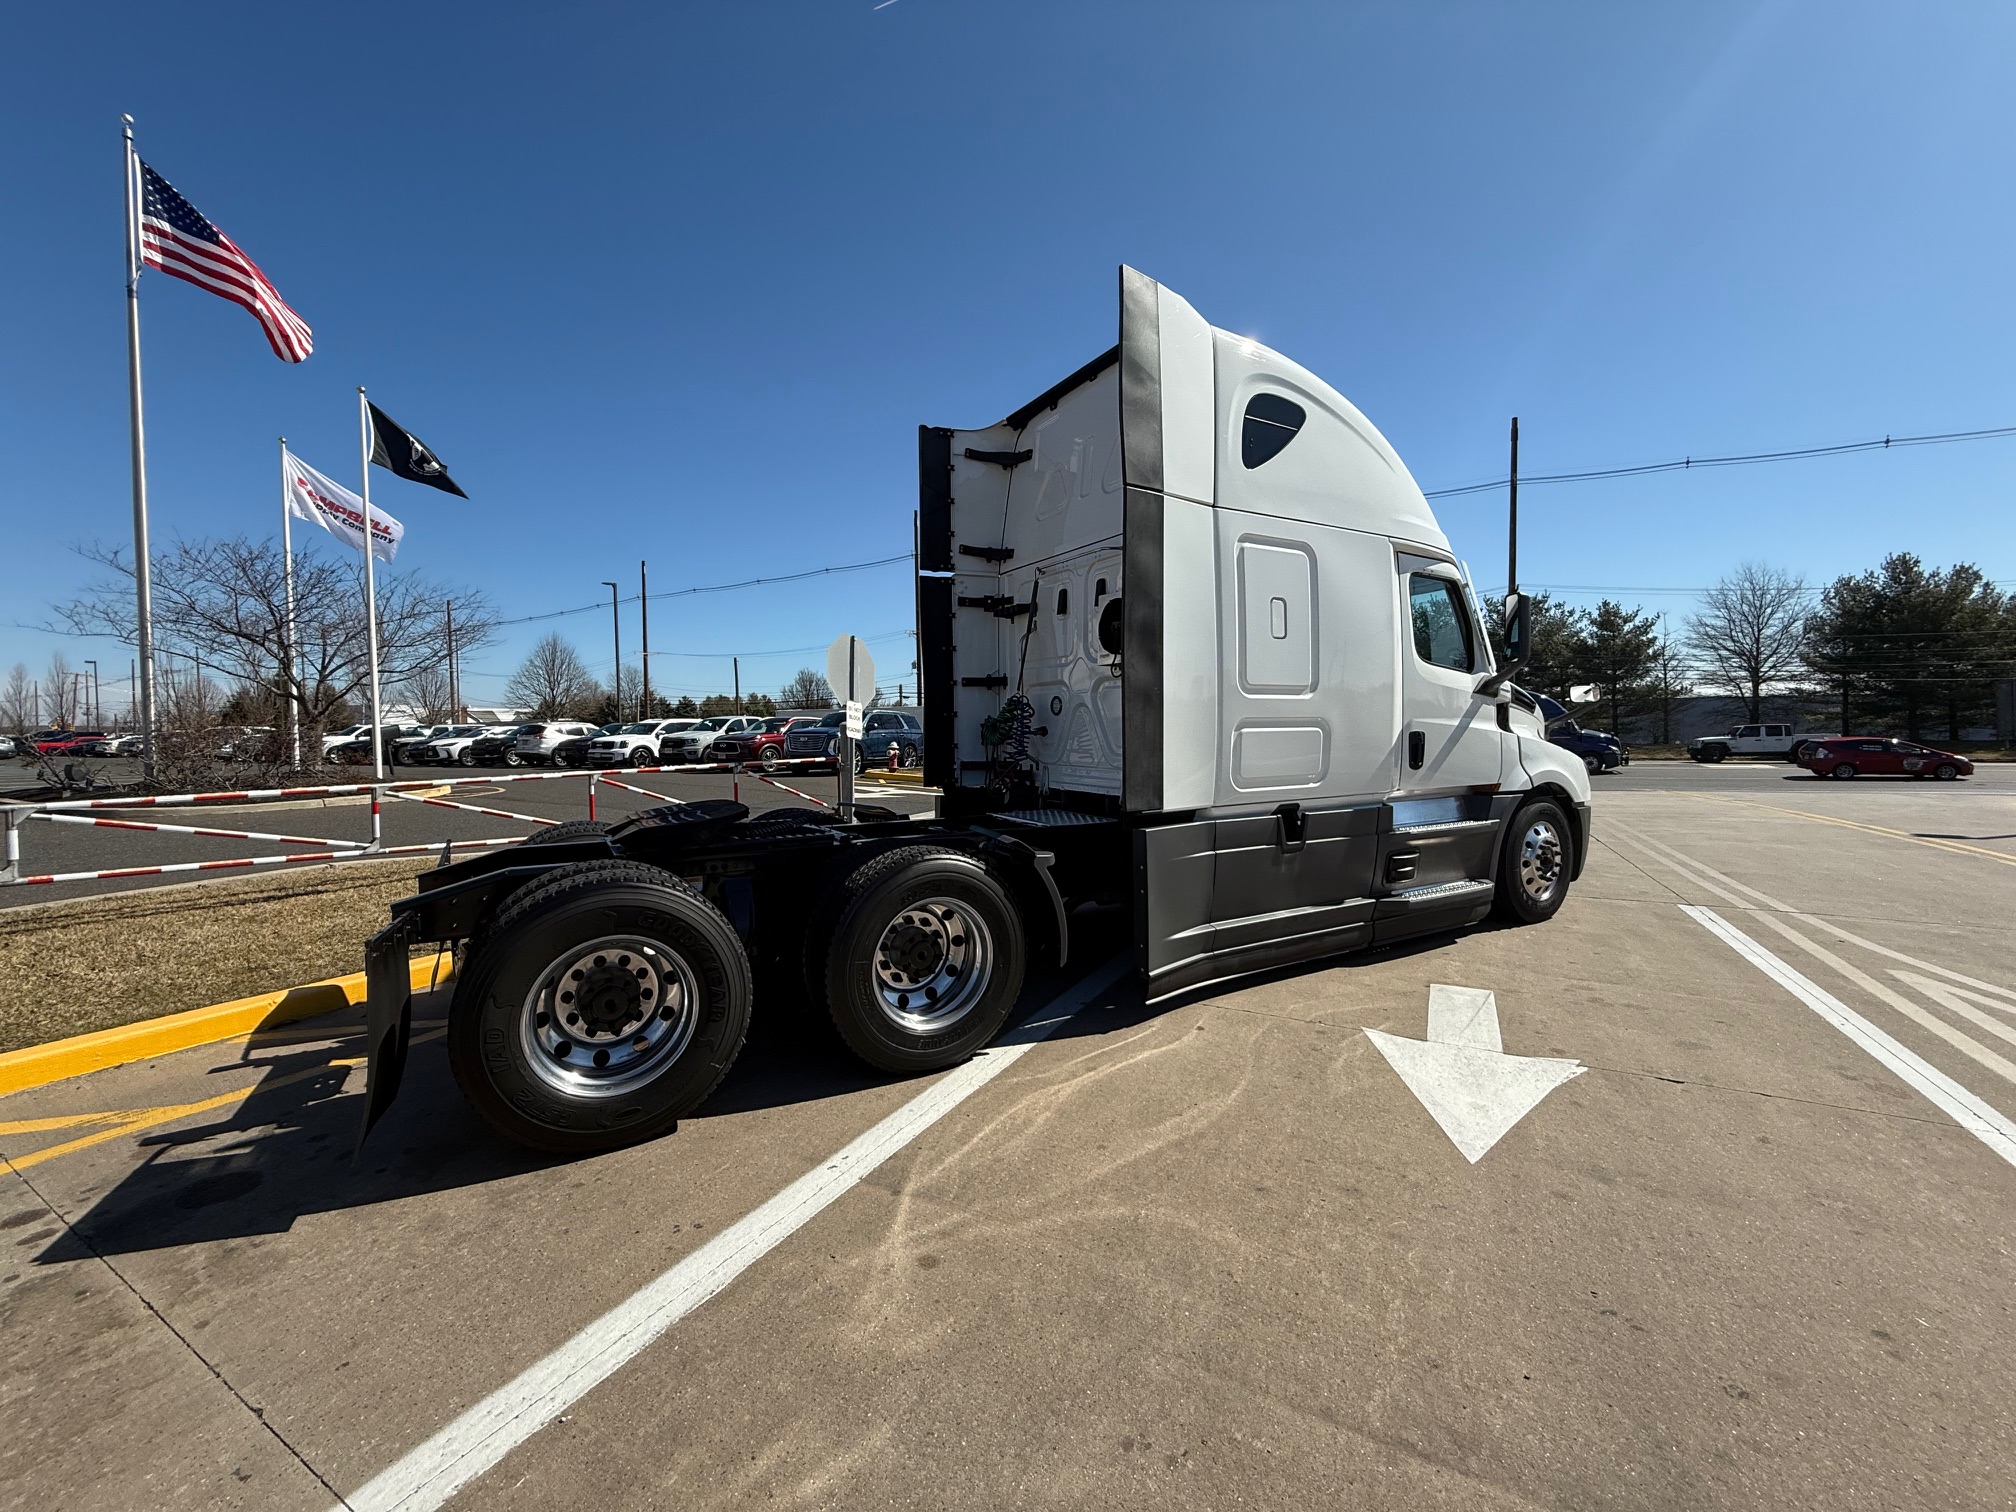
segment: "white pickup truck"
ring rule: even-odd
[[[1749,723],[1735,727],[1725,734],[1697,737],[1687,747],[1690,758],[1699,763],[1718,763],[1733,757],[1743,757],[1798,761],[1802,748],[1829,737],[1822,735],[1797,732],[1793,723]]]

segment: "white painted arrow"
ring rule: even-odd
[[[1467,1160],[1474,1164],[1550,1092],[1587,1069],[1574,1060],[1504,1055],[1493,991],[1433,984],[1429,988],[1428,1041],[1422,1042],[1371,1029],[1365,1031],[1388,1062]]]

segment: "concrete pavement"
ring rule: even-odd
[[[777,1243],[593,1390],[569,1402],[458,1492],[453,1507],[1255,1506],[2002,1507],[2016,1478],[2007,1422],[2016,1378],[2016,1165],[1896,1070],[1916,1063],[2002,1116],[2016,1108],[2016,989],[2007,936],[2016,908],[2016,789],[1811,784],[1797,791],[1635,791],[1598,785],[1598,850],[1564,914],[1543,928],[1485,931],[1144,1005],[1131,987],[1105,993]],[[339,1023],[110,1072],[0,1102],[1,1221],[16,1259],[0,1275],[9,1360],[0,1505],[325,1507],[369,1484],[541,1360],[945,1077],[890,1082],[854,1067],[818,1027],[780,1010],[711,1105],[665,1141],[594,1160],[552,1163],[497,1145],[455,1097],[437,1038],[417,1046],[404,1097],[353,1169],[358,1041]],[[1470,1164],[1362,1030],[1422,1039],[1435,983],[1492,990],[1508,1056],[1571,1057],[1584,1065]],[[1704,908],[1888,1044],[1881,1057],[1682,908]],[[1109,917],[1080,960],[1126,936]]]

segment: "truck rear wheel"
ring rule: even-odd
[[[877,1069],[912,1074],[941,1069],[969,1058],[996,1036],[1020,994],[1026,967],[1026,943],[1020,917],[1009,895],[978,861],[959,852],[933,847],[907,847],[878,856],[857,868],[842,884],[827,915],[833,922],[823,934],[822,971],[814,974],[837,1030],[854,1054]]]
[[[528,845],[561,843],[606,835],[611,827],[608,822],[588,819],[575,819],[542,828],[530,835],[521,843]]]
[[[1573,833],[1560,806],[1550,799],[1539,798],[1516,811],[1501,849],[1497,880],[1496,911],[1508,921],[1527,924],[1543,922],[1556,914],[1568,895],[1573,864]]]
[[[669,1131],[712,1093],[729,1071],[747,1036],[752,994],[749,962],[730,922],[698,893],[658,868],[622,861],[598,861],[562,867],[509,898],[470,953],[451,1008],[448,1041],[452,1068],[466,1098],[499,1134],[533,1148],[569,1154],[593,1153],[638,1143]]]

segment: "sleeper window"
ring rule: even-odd
[[[1417,655],[1426,663],[1466,673],[1474,669],[1470,624],[1462,603],[1458,584],[1439,577],[1416,573],[1409,577],[1410,612]]]
[[[1280,395],[1262,392],[1254,395],[1247,405],[1242,429],[1242,463],[1247,470],[1257,468],[1280,453],[1294,438],[1304,424],[1306,413],[1302,407]]]

